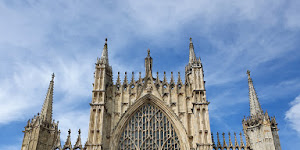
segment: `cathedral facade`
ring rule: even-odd
[[[47,94],[41,112],[28,121],[24,131],[24,136],[21,150],[73,150],[77,149],[84,150],[173,150],[230,150],[281,150],[277,124],[275,118],[269,117],[268,113],[263,111],[257,97],[249,71],[247,71],[248,76],[250,111],[250,116],[242,120],[243,133],[233,134],[228,133],[228,140],[225,139],[225,133],[221,134],[212,134],[210,127],[208,103],[206,96],[206,91],[204,77],[203,68],[200,58],[196,57],[192,41],[190,38],[189,49],[189,60],[185,68],[184,80],[182,80],[179,71],[177,80],[173,78],[173,72],[171,72],[171,79],[167,80],[165,71],[163,78],[160,80],[158,73],[152,73],[153,60],[148,49],[148,53],[145,59],[145,75],[143,78],[139,72],[137,81],[133,71],[130,79],[125,71],[125,77],[122,82],[118,73],[116,83],[113,82],[113,75],[112,66],[109,65],[107,40],[106,39],[101,58],[97,59],[95,68],[92,98],[90,105],[90,118],[88,134],[88,138],[84,144],[81,140],[80,130],[75,144],[71,145],[70,132],[64,144],[61,144],[60,133],[58,126],[58,122],[52,121],[52,112],[54,77],[53,73]]]

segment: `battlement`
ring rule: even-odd
[[[51,120],[53,121],[49,123],[44,120],[43,117],[44,116],[41,116],[38,112],[37,115],[33,115],[35,116],[31,119],[29,119],[25,128],[25,130],[29,130],[34,127],[38,126],[42,126],[46,128],[53,129],[57,129],[58,127],[59,122],[57,121],[56,123],[55,120]]]

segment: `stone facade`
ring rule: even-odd
[[[190,38],[189,51],[189,61],[185,68],[185,77],[183,81],[179,72],[177,82],[173,77],[172,71],[170,81],[167,80],[165,71],[163,79],[159,79],[159,75],[152,72],[153,61],[148,48],[148,54],[145,59],[145,75],[143,78],[139,72],[139,78],[135,81],[134,72],[129,80],[125,71],[125,77],[122,82],[118,72],[117,81],[113,83],[113,73],[112,68],[109,64],[108,53],[107,39],[106,39],[101,58],[98,58],[95,68],[92,96],[92,100],[90,104],[90,118],[88,134],[88,138],[84,146],[81,144],[80,129],[75,145],[71,145],[70,132],[64,145],[61,147],[59,125],[52,120],[52,113],[54,74],[51,81],[47,95],[41,113],[34,117],[25,128],[22,150],[43,150],[66,149],[102,150],[131,149],[162,149],[203,150],[221,149],[258,150],[281,150],[279,140],[277,125],[275,118],[270,119],[267,113],[263,114],[254,89],[252,80],[248,71],[250,106],[251,117],[243,120],[244,137],[240,132],[240,140],[238,141],[235,132],[233,143],[229,132],[229,140],[228,145],[225,139],[225,135],[223,132],[223,143],[220,142],[219,133],[217,133],[217,141],[215,142],[210,127],[208,107],[209,103],[206,98],[206,93],[203,68],[200,58],[196,57],[192,40]]]

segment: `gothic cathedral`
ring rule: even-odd
[[[41,112],[28,121],[24,131],[24,136],[21,150],[118,150],[225,150],[281,150],[277,125],[275,117],[269,117],[268,113],[263,111],[257,97],[249,71],[247,71],[248,76],[250,111],[250,117],[242,119],[243,133],[237,135],[228,133],[228,142],[225,138],[225,133],[221,134],[217,133],[215,137],[211,132],[208,107],[209,103],[206,98],[206,93],[203,68],[200,58],[196,57],[193,44],[191,38],[189,45],[189,61],[185,68],[184,80],[182,80],[179,71],[176,83],[172,71],[170,81],[167,80],[165,71],[163,79],[159,79],[159,75],[152,72],[153,61],[148,48],[148,53],[145,59],[145,75],[143,78],[139,72],[138,80],[135,80],[133,71],[131,78],[127,78],[127,72],[122,83],[118,72],[117,81],[113,83],[113,73],[112,68],[109,64],[108,54],[107,39],[106,38],[101,58],[97,59],[95,68],[92,98],[90,105],[90,117],[88,134],[88,138],[84,145],[82,145],[81,138],[81,131],[79,129],[77,139],[75,145],[71,145],[70,132],[63,146],[61,145],[60,132],[58,128],[58,122],[52,120],[53,86],[54,88],[54,73],[52,76],[49,87]],[[221,135],[223,140],[219,139]]]

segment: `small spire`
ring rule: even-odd
[[[127,76],[127,72],[125,72],[125,75],[123,85],[127,85],[128,83]]]
[[[177,83],[178,85],[182,85],[182,80],[181,79],[180,72],[178,72],[178,78]]]
[[[265,112],[265,116],[264,114],[266,120],[269,121],[270,121],[270,118],[268,114],[267,109]]]
[[[50,82],[46,97],[44,101],[44,102],[41,112],[41,118],[43,118],[43,121],[48,122],[46,123],[51,123],[52,119],[53,103],[53,96],[54,82],[54,78],[55,76],[53,72],[52,76],[52,80]]]
[[[211,133],[212,141],[212,145],[215,150],[216,148],[216,147],[214,139],[213,133]]]
[[[120,72],[118,72],[117,81],[117,83],[121,84],[120,83]]]
[[[230,132],[228,132],[229,142],[229,147],[233,147],[232,140],[231,141],[231,136]]]
[[[217,147],[220,148],[222,147],[220,142],[219,133],[217,131]]]
[[[174,85],[175,84],[173,76],[173,72],[171,72],[171,76],[170,85]]]
[[[132,74],[131,83],[129,84],[134,85],[135,84],[134,73],[133,71]]]
[[[234,147],[239,147],[239,145],[237,139],[235,131],[234,134],[234,144],[235,142]]]
[[[159,73],[157,72],[155,83],[158,85],[160,84]]]
[[[106,37],[104,46],[100,60],[100,63],[105,64],[109,65],[107,64],[109,64],[108,59],[108,52],[107,43],[107,39]]]
[[[66,148],[72,149],[71,140],[70,133],[71,135],[71,131],[69,128],[68,133],[67,140],[66,141],[63,149],[68,149]]]
[[[80,128],[78,132],[78,136],[75,146],[74,144],[74,149],[78,148],[82,149],[81,136],[81,132]]]
[[[242,133],[240,132],[239,136],[240,134],[240,146],[243,147],[245,146],[243,140]]]
[[[258,114],[263,114],[263,111],[260,104],[255,90],[252,79],[250,76],[250,72],[251,71],[247,70],[248,79],[249,93],[250,110],[250,115],[253,116],[257,115]]]
[[[61,149],[61,145],[60,134],[61,133],[59,129],[56,140],[55,141],[54,149],[58,149],[56,148]]]
[[[189,64],[191,64],[195,62],[196,60],[197,62],[196,54],[195,56],[194,48],[191,36],[190,38],[189,51]]]
[[[166,83],[167,83],[166,74],[166,72],[164,72],[164,77],[163,82]]]
[[[227,149],[227,145],[225,137],[225,133],[224,132],[222,133],[223,139],[223,147],[226,147]]]

